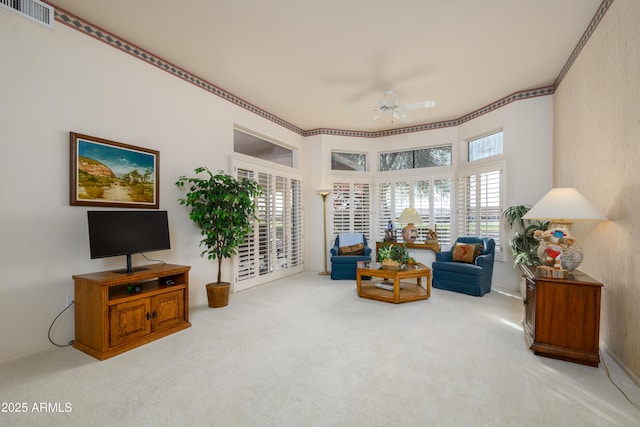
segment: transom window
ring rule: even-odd
[[[500,131],[495,133],[468,141],[468,160],[472,161],[502,154],[503,152],[503,132]]]
[[[452,145],[444,145],[446,146],[432,147],[404,151],[381,153],[379,157],[379,171],[401,170],[432,167],[443,166],[451,166],[452,162]]]
[[[267,140],[236,129],[234,129],[234,152],[243,154],[282,165],[290,167],[294,166],[293,150],[274,143]]]
[[[366,154],[361,153],[335,152],[331,152],[331,169],[334,170],[361,171],[366,171]]]

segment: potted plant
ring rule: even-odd
[[[200,246],[204,246],[201,256],[218,260],[217,282],[206,284],[209,307],[222,307],[228,304],[230,283],[222,282],[221,278],[222,258],[229,258],[236,254],[238,246],[244,243],[245,236],[252,230],[252,222],[256,219],[255,212],[255,197],[261,195],[261,188],[256,182],[247,178],[237,179],[220,171],[215,175],[205,167],[199,167],[194,170],[196,174],[206,173],[205,178],[180,176],[176,184],[177,188],[189,187],[185,197],[178,199],[180,204],[190,207],[189,218],[199,226],[203,238],[200,242]]]
[[[400,269],[403,265],[408,263],[411,259],[408,251],[405,245],[398,245],[391,244],[381,247],[378,251],[376,260],[381,263],[383,269]]]
[[[517,226],[518,230],[509,241],[515,268],[519,268],[526,276],[531,277],[534,275],[533,269],[541,263],[537,253],[539,242],[533,235],[538,230],[544,231],[548,229],[549,225],[549,221],[530,221],[522,218],[532,207],[528,205],[516,205],[508,208],[502,213],[502,217],[506,220],[510,230]]]

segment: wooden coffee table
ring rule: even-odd
[[[356,276],[357,284],[357,292],[359,297],[399,304],[398,303],[422,300],[427,300],[430,296],[431,284],[431,269],[420,263],[410,266],[406,266],[400,270],[392,270],[382,269],[380,263],[374,262],[362,261],[357,263],[357,272]],[[369,276],[373,278],[380,278],[384,280],[363,281],[362,276]],[[416,283],[406,281],[406,279],[416,279]],[[422,283],[422,277],[426,278],[424,285]]]

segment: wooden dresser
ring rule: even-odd
[[[603,284],[578,271],[574,271],[565,279],[536,277],[527,280],[524,327],[527,340],[535,354],[596,367],[599,363],[599,336],[601,289]]]

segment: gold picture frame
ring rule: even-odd
[[[78,133],[70,132],[70,204],[74,206],[90,206],[159,209],[159,151],[134,146]]]

